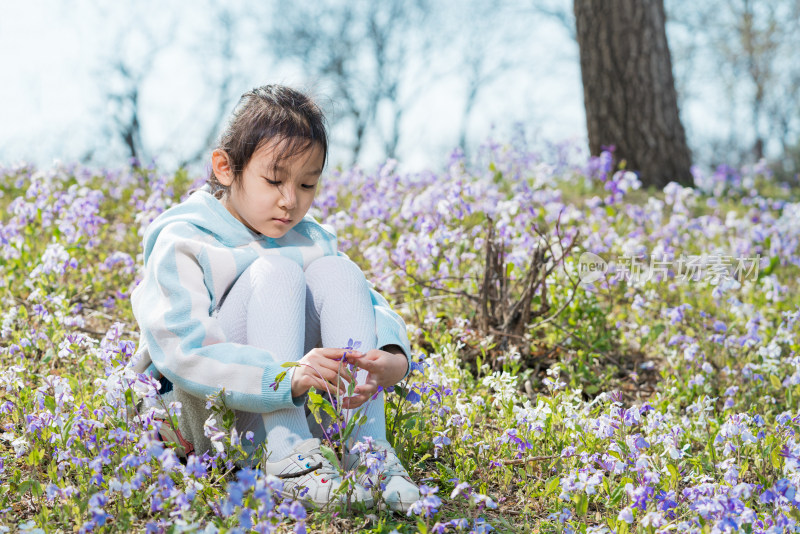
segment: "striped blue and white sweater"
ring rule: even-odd
[[[144,238],[144,278],[131,295],[133,311],[141,331],[139,348],[130,365],[137,372],[164,376],[177,387],[200,398],[224,388],[227,393],[226,404],[232,409],[262,413],[300,404],[304,399],[292,399],[288,379],[275,390],[270,385],[283,370],[268,351],[228,341],[213,313],[239,276],[259,257],[277,254],[295,260],[302,268],[324,255],[344,255],[337,251],[336,236],[308,215],[283,237],[275,239],[254,233],[239,221],[207,190],[201,189],[179,204],[165,211],[148,226]],[[398,345],[409,357],[410,349],[404,322],[378,293],[371,291],[376,318],[377,346]]]

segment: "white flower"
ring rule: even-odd
[[[490,375],[483,378],[482,384],[491,389],[496,393],[493,405],[498,406],[510,401],[514,399],[517,395],[517,389],[516,387],[517,377],[507,372],[495,372]]]
[[[15,439],[11,442],[17,457],[20,457],[27,453],[30,449],[30,445],[28,441],[24,437],[20,436]]]
[[[204,423],[204,435],[209,438],[217,452],[224,452],[224,446],[221,440],[225,437],[225,433],[217,427],[217,423],[215,418],[211,415]]]

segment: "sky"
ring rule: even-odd
[[[195,58],[204,53],[196,35],[214,36],[210,7],[203,2],[188,3],[170,2],[172,14],[145,0],[132,7],[123,3],[82,0],[67,3],[55,0],[32,0],[28,2],[4,2],[0,26],[0,52],[3,58],[5,83],[0,84],[0,162],[6,165],[24,161],[47,167],[56,160],[69,161],[91,156],[98,162],[111,165],[124,162],[123,151],[101,118],[112,111],[104,97],[104,90],[119,82],[108,73],[117,53],[136,58],[146,52],[148,41],[162,39],[167,42],[142,87],[141,101],[143,134],[150,146],[161,148],[161,163],[167,166],[175,163],[175,155],[200,149],[202,141],[196,119],[204,114],[203,99],[211,97],[203,87],[203,78],[210,75]],[[585,127],[576,46],[556,24],[546,25],[535,45],[541,49],[541,58],[549,57],[555,40],[568,61],[543,61],[532,69],[531,76],[499,79],[485,89],[477,110],[470,122],[470,139],[477,143],[492,133],[493,126],[501,137],[516,120],[526,123],[531,132],[549,139],[585,138]],[[447,153],[457,145],[463,91],[457,79],[444,80],[411,107],[406,124],[413,140],[400,146],[401,162],[412,169],[433,166],[446,160]],[[259,61],[241,75],[241,85],[232,89],[237,95],[261,83],[277,82],[300,86],[316,86],[315,82],[290,66]],[[248,38],[241,38],[238,53],[242,58],[258,56],[258,49],[246,50]],[[136,30],[136,20],[146,16],[150,35]],[[377,156],[370,161],[372,150],[368,139],[366,162],[378,163]],[[244,24],[242,32],[259,31]],[[331,159],[335,164],[338,155],[333,151]]]
[[[4,81],[0,85],[0,165],[27,162],[46,167],[56,161],[74,161],[90,157],[98,164],[112,166],[125,164],[125,152],[108,119],[114,109],[105,96],[107,90],[119,87],[121,80],[110,69],[119,55],[132,59],[134,67],[155,42],[162,46],[143,82],[140,100],[142,129],[148,149],[158,154],[158,164],[169,169],[189,153],[213,148],[205,146],[205,125],[216,111],[205,103],[218,100],[206,82],[227,66],[205,59],[219,34],[214,24],[213,0],[115,2],[99,0],[32,0],[24,2],[1,0],[4,14],[0,19],[0,47]],[[529,135],[557,142],[569,140],[585,144],[586,130],[577,45],[556,21],[539,18],[528,52],[535,59],[524,71],[499,77],[483,89],[469,129],[469,141],[476,145],[491,135],[503,139],[517,121],[524,124]],[[464,90],[457,73],[451,73],[412,104],[403,127],[408,131],[399,148],[401,164],[409,170],[441,166],[458,141]],[[257,85],[274,82],[315,89],[324,97],[327,89],[294,67],[266,57],[255,44],[262,29],[244,19],[236,43],[236,83],[227,97],[232,98]],[[723,131],[725,117],[718,111],[719,99],[709,84],[694,86],[694,99],[685,103],[681,113],[691,144],[698,146],[708,132]],[[347,161],[344,134],[334,129],[330,162],[334,164]],[[379,164],[381,158],[376,139],[366,140],[364,165]],[[331,102],[333,117],[341,103]],[[230,5],[241,5],[246,0],[230,0]]]

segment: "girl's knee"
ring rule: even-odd
[[[368,291],[369,287],[362,271],[355,263],[345,257],[337,256],[325,256],[314,261],[307,267],[305,272],[307,285],[314,287],[328,287],[333,282],[337,285],[345,284],[353,290],[361,290]]]
[[[248,268],[245,274],[249,277],[251,287],[253,291],[258,291],[264,288],[283,288],[291,290],[299,290],[305,287],[305,276],[302,267],[292,260],[284,256],[263,256],[255,260]]]

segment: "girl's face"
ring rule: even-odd
[[[271,238],[281,238],[304,217],[312,204],[324,161],[323,149],[316,143],[306,151],[281,160],[274,168],[276,148],[281,149],[280,142],[268,143],[256,150],[243,172],[241,181],[234,183],[226,152],[216,149],[212,156],[212,166],[219,182],[230,188],[222,201],[229,212],[251,230]]]

